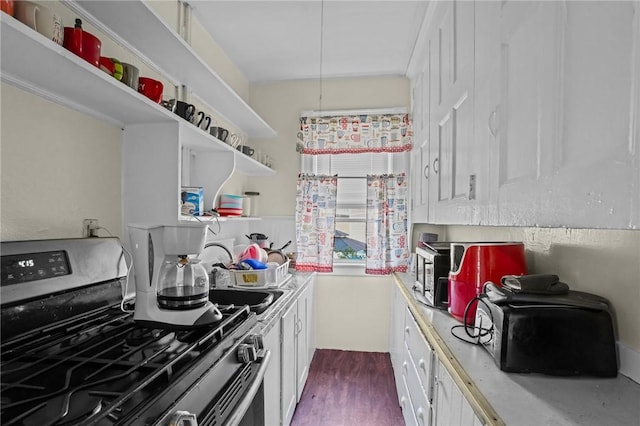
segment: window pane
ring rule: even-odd
[[[356,178],[342,179],[338,178],[337,193],[337,205],[354,204],[366,205],[366,195],[367,191],[366,182],[366,178]]]
[[[354,223],[346,223],[336,221],[336,229],[334,239],[334,261],[362,261],[366,259],[365,229],[366,225],[364,222]]]

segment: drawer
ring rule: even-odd
[[[428,400],[431,401],[433,396],[433,391],[434,359],[435,355],[433,350],[426,340],[421,331],[411,312],[407,308],[405,316],[405,342],[411,355],[412,360],[415,366],[419,380],[423,387]]]
[[[399,403],[402,410],[404,420],[406,426],[413,426],[418,424],[416,419],[414,409],[411,400],[410,395],[407,384],[407,371],[409,371],[410,363],[409,363],[403,359],[402,366],[402,373],[400,379],[401,385],[399,388]]]
[[[432,417],[430,400],[429,400],[421,382],[420,383],[418,372],[411,358],[409,351],[407,349],[403,367],[403,373],[406,382],[411,403],[416,421],[419,426],[430,426]]]

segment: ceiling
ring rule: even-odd
[[[238,0],[190,1],[195,16],[250,82],[365,76],[405,76],[427,7],[427,0],[381,0],[377,1],[369,0],[291,0],[287,1],[265,0],[260,1]]]

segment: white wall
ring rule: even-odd
[[[122,227],[121,147],[122,131],[117,127],[53,103],[3,83],[0,91],[1,109],[0,135],[1,147],[1,203],[0,216],[2,241],[82,237],[82,220],[86,218],[98,218],[99,224],[115,235],[120,235]]]
[[[273,166],[277,173],[274,177],[246,180],[247,189],[260,192],[260,215],[281,216],[292,216],[295,208],[296,179],[299,172],[299,155],[295,150],[300,112],[319,109],[319,82],[314,80],[300,81],[276,82],[252,85],[250,89],[250,104],[277,132],[276,139],[252,141],[256,148],[264,150],[273,157]],[[388,352],[389,297],[391,277],[358,276],[335,276],[318,274],[316,288],[316,326],[318,348]],[[323,81],[323,110],[361,109],[392,107],[410,107],[410,84],[407,78],[389,77],[382,78],[340,79]],[[259,228],[260,223],[251,223],[252,229]],[[282,239],[278,236],[274,236],[277,245]]]

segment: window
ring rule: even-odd
[[[378,174],[399,173],[408,169],[409,153],[377,153],[301,155],[301,172],[311,174],[338,175],[336,218],[336,228],[334,238],[334,262],[345,264],[364,264],[366,256],[366,197],[367,193],[366,180],[367,174]]]

